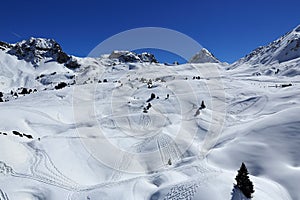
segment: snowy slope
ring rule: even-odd
[[[100,58],[75,58],[80,67],[72,69],[46,56],[41,56],[37,63],[27,62],[10,53],[6,48],[0,52],[1,88],[6,102],[0,102],[0,199],[8,200],[59,199],[77,200],[98,199],[188,199],[241,200],[246,199],[234,185],[234,179],[241,162],[245,162],[249,170],[255,189],[253,200],[283,200],[300,199],[298,188],[300,178],[299,163],[300,154],[297,150],[300,138],[298,114],[300,110],[299,91],[300,87],[298,77],[284,77],[280,79],[270,76],[251,77],[233,70],[225,70],[223,65],[217,63],[189,64],[171,66],[139,60],[132,62],[127,62],[111,55],[105,55]],[[33,88],[38,90],[29,94],[20,94],[19,87]],[[61,89],[54,88],[63,81],[67,85]],[[201,101],[205,102],[206,108],[201,108]],[[10,95],[12,89],[18,96]],[[274,87],[291,84],[289,87]]]
[[[283,78],[279,79],[262,76],[251,78],[242,76],[233,76],[229,71],[225,77],[231,77],[227,80],[233,84],[228,84],[227,91],[229,100],[227,110],[227,125],[218,143],[207,158],[212,162],[226,169],[231,169],[244,159],[253,175],[260,177],[267,177],[283,185],[290,193],[292,199],[300,199],[298,188],[300,178],[299,163],[300,155],[298,151],[300,143],[300,135],[299,128],[300,124],[298,118],[299,108],[299,82],[298,78]],[[280,85],[288,85],[292,83],[291,87],[280,87]]]
[[[241,70],[245,72],[252,73],[248,75],[260,75],[258,74],[271,75],[296,76],[300,74],[299,64],[300,60],[300,25],[294,29],[278,39],[265,46],[259,47],[247,55],[231,65],[228,69],[234,69]]]

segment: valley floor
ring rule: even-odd
[[[107,83],[92,83],[75,85],[59,90],[44,90],[0,104],[0,200],[66,199],[71,200],[115,199],[163,199],[236,200],[247,199],[234,186],[236,173],[243,161],[247,165],[255,190],[253,200],[295,200],[300,199],[298,188],[300,183],[300,153],[298,149],[300,145],[300,83],[297,78],[281,77],[236,75],[216,64],[191,64],[172,66],[134,64],[129,67],[121,65],[99,72],[103,78],[107,78]],[[13,134],[12,130],[32,135],[33,139]],[[207,108],[200,108],[203,100]],[[280,87],[291,82],[292,86]],[[94,71],[89,71],[89,76],[93,75]]]

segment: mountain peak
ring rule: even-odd
[[[190,60],[189,63],[220,63],[220,61],[209,51],[205,48],[202,48],[199,52],[194,55]]]
[[[56,61],[61,64],[65,64],[65,66],[71,68],[75,68],[79,66],[78,62],[73,61],[71,56],[67,55],[62,49],[59,43],[57,43],[54,39],[38,38],[31,37],[27,40],[21,41],[14,44],[10,44],[3,42],[0,43],[0,50],[6,51],[8,54],[16,56],[20,60],[24,60],[31,63],[36,68],[43,59],[48,61],[51,60]]]
[[[231,65],[229,69],[236,68],[242,66],[247,66],[247,70],[252,70],[252,74],[259,74],[272,75],[278,74],[282,75],[291,76],[299,75],[300,71],[298,67],[300,60],[300,25],[291,31],[265,46],[260,46],[244,57],[240,59]],[[285,64],[288,62],[290,64]]]
[[[32,37],[27,40],[24,40],[15,44],[17,46],[26,46],[28,48],[35,48],[39,50],[48,50],[56,48],[60,50],[62,50],[61,49],[60,45],[53,39],[39,38],[37,38]]]
[[[253,65],[262,64],[267,65],[273,63],[280,63],[295,59],[300,57],[300,25],[294,29],[278,39],[272,42],[265,46],[261,46],[254,50],[249,54],[237,61],[234,65],[239,65],[244,63]]]

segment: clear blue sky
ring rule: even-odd
[[[31,37],[40,37],[53,38],[59,42],[67,53],[82,57],[87,55],[97,44],[115,34],[133,28],[153,26],[174,29],[190,36],[211,52],[222,61],[232,62],[245,55],[258,46],[267,44],[293,28],[300,23],[300,0],[239,0],[233,1],[217,0],[209,0],[169,1],[159,0],[145,1],[141,0],[105,1],[98,0],[72,1],[57,0],[47,1],[39,1],[35,0],[21,1],[10,0],[1,2],[0,35],[0,40],[12,43]]]

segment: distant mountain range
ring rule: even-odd
[[[294,29],[278,39],[265,46],[261,46],[257,48],[244,57],[240,59],[232,64],[227,66],[226,69],[231,70],[235,70],[238,72],[245,73],[249,75],[274,75],[293,76],[300,75],[300,70],[299,66],[300,62],[300,25]],[[189,61],[192,63],[221,63],[212,53],[210,53],[207,49],[203,48]]]
[[[293,76],[300,75],[300,71],[299,67],[300,61],[300,25],[294,29],[278,39],[265,46],[261,46],[251,52],[247,55],[232,64],[222,63],[223,66],[228,70],[233,70],[250,75],[274,75]],[[69,55],[63,51],[61,45],[52,39],[36,38],[30,38],[29,40],[25,40],[14,44],[9,44],[5,42],[0,42],[0,49],[6,53],[15,56],[20,60],[23,60],[30,63],[35,67],[40,66],[42,59],[46,62],[56,61],[58,64],[62,64],[70,69],[75,69],[81,67],[78,62],[79,58]],[[155,56],[149,53],[138,54],[127,51],[115,51],[107,57],[110,59],[117,59],[122,62],[152,62],[157,63]],[[221,63],[211,52],[204,48],[203,48],[190,59],[190,63]]]

